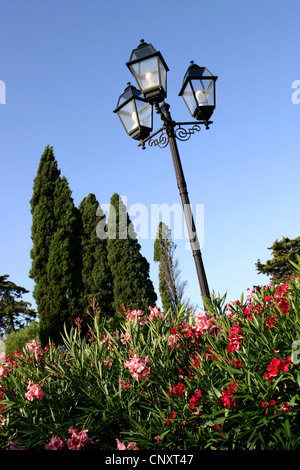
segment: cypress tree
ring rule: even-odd
[[[120,312],[122,303],[126,308],[137,309],[147,311],[149,306],[155,306],[157,298],[152,282],[149,276],[150,265],[144,256],[140,253],[141,247],[137,241],[137,237],[127,212],[126,207],[118,194],[114,193],[111,198],[107,232],[108,236],[107,246],[108,252],[108,260],[113,277],[114,285],[114,305],[116,313]]]
[[[83,287],[82,296],[84,305],[88,307],[88,301],[95,297],[99,303],[100,310],[103,317],[109,318],[114,315],[113,298],[113,280],[110,268],[108,263],[107,238],[97,236],[97,224],[106,225],[106,218],[94,194],[90,194],[82,200],[78,208],[81,214],[82,226],[81,244],[82,246],[82,275]]]
[[[180,274],[181,272],[178,267],[179,263],[177,259],[174,259],[174,253],[176,246],[171,237],[171,231],[166,224],[160,222],[158,227],[157,234],[154,244],[154,261],[159,262],[159,289],[163,310],[166,312],[171,309],[174,313],[178,306],[182,305],[183,301],[183,294],[187,283],[186,281],[182,282],[180,279]]]
[[[57,227],[50,245],[47,267],[48,293],[48,300],[46,309],[42,312],[42,316],[40,324],[41,329],[40,334],[43,341],[47,341],[49,337],[57,343],[61,343],[61,334],[65,323],[68,329],[72,324],[73,319],[82,314],[82,305],[80,301],[81,297],[82,285],[81,273],[82,265],[81,240],[81,218],[78,210],[74,205],[66,177],[62,177],[56,183],[54,194],[54,215]]]
[[[66,177],[60,177],[60,171],[54,156],[52,147],[47,146],[41,158],[33,188],[33,195],[31,200],[32,226],[32,236],[33,246],[31,252],[32,262],[30,276],[35,282],[33,294],[36,301],[39,318],[41,342],[45,345],[48,341],[49,337],[57,343],[61,342],[61,333],[65,321],[70,326],[71,319],[80,314],[82,310],[79,302],[81,283],[81,256],[80,239],[81,229],[79,211],[75,208]]]
[[[30,254],[31,254],[32,262],[29,277],[35,281],[33,293],[37,306],[40,317],[47,308],[47,304],[49,299],[47,273],[47,266],[50,246],[56,229],[56,223],[54,215],[54,194],[56,182],[60,177],[60,172],[53,151],[53,147],[46,146],[45,150],[41,157],[36,177],[34,178],[33,193],[30,203],[32,218],[31,236],[33,244]]]

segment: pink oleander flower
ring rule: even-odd
[[[121,385],[121,389],[128,390],[132,388],[132,386],[131,386],[129,378],[128,378],[127,382],[123,381],[119,381],[117,382]]]
[[[107,357],[105,361],[104,362],[105,365],[109,367],[109,370],[112,366],[112,362],[110,358],[111,357]]]
[[[194,409],[195,407],[199,405],[199,401],[202,395],[202,394],[201,390],[197,390],[193,396],[191,398],[189,403],[189,407],[190,409]]]
[[[142,329],[143,325],[148,323],[149,321],[148,317],[145,315],[143,311],[139,310],[130,310],[128,309],[125,313],[127,321],[129,321],[133,323],[136,321],[138,321],[140,326],[140,329]]]
[[[102,345],[106,344],[107,350],[112,350],[115,345],[114,339],[116,336],[116,332],[114,332],[111,334],[112,338],[107,334],[104,331],[103,333],[101,342],[101,346]]]
[[[236,406],[236,402],[233,398],[233,395],[237,388],[236,384],[234,380],[233,379],[230,385],[231,386],[227,386],[226,389],[222,390],[223,395],[219,397],[219,401],[218,402],[224,406],[224,408],[234,407]]]
[[[126,447],[123,441],[122,444],[119,439],[116,439],[117,445],[117,449],[120,450],[126,450]]]
[[[182,382],[177,382],[179,383],[175,386],[176,385],[172,384],[172,394],[174,398],[178,397],[179,396],[186,391],[185,386]],[[169,396],[171,395],[171,391],[169,388],[167,392],[166,391],[167,396]]]
[[[33,341],[27,343],[25,347],[26,350],[33,353],[37,353],[42,351],[41,343],[34,340],[31,340]]]
[[[29,380],[29,383],[27,387],[28,391],[28,392],[25,393],[25,396],[27,400],[32,401],[35,399],[39,399],[43,397],[44,393],[40,386],[36,384],[33,384],[31,380]]]
[[[62,440],[58,437],[53,435],[49,443],[45,445],[45,450],[61,450],[64,448],[64,444]]]
[[[140,450],[137,446],[136,442],[129,442],[126,449],[126,446],[123,441],[122,444],[119,439],[116,439],[117,445],[117,449],[120,450]]]
[[[121,333],[120,341],[121,341],[123,345],[126,345],[127,342],[131,342],[132,340],[131,335],[127,332],[124,333],[126,334]]]
[[[142,380],[147,378],[150,373],[150,368],[146,364],[151,361],[147,355],[144,359],[140,360],[139,356],[140,355],[136,354],[129,360],[124,362],[124,366],[129,368],[131,374],[134,379],[138,380]]]
[[[217,328],[217,326],[213,323],[211,318],[204,313],[200,313],[196,315],[196,321],[195,325],[197,334],[200,334],[209,330],[211,330]]]
[[[277,301],[278,307],[281,309],[282,313],[287,314],[289,313],[290,306],[288,300],[284,298],[278,298]]]
[[[169,425],[170,424],[170,420],[176,418],[176,414],[174,410],[173,410],[170,415],[169,417],[165,422],[166,425]]]
[[[270,317],[267,317],[265,320],[267,324],[267,329],[275,327],[274,326],[274,322],[278,320],[276,316],[277,315],[274,315]]]
[[[173,327],[170,332],[171,333],[168,340],[168,346],[169,352],[172,352],[176,347],[176,349],[180,349],[181,345],[181,336],[176,327]],[[166,338],[164,335],[163,339],[165,340]]]
[[[165,313],[160,311],[160,308],[156,306],[155,308],[149,307],[150,312],[151,312],[149,316],[150,320],[154,321],[154,318],[163,318],[165,315]]]
[[[287,402],[283,402],[282,406],[282,410],[286,412],[290,410],[289,404]]]
[[[67,442],[67,446],[69,450],[80,450],[88,444],[89,444],[93,441],[87,436],[88,430],[84,430],[78,433],[78,431],[76,428],[72,428],[68,431],[71,435],[71,439],[70,437]]]
[[[129,442],[127,446],[127,450],[140,450],[137,446],[136,442]]]
[[[278,375],[279,371],[286,372],[289,370],[289,364],[291,364],[291,358],[286,356],[285,360],[280,359],[274,357],[270,363],[267,367],[268,372],[264,374],[265,377],[267,381],[271,382]]]
[[[228,336],[230,343],[230,345],[226,347],[227,350],[231,353],[232,353],[236,350],[240,350],[240,344],[242,341],[244,337],[242,333],[242,331],[239,325],[235,325],[234,327],[230,328],[230,331]]]
[[[19,446],[15,441],[10,441],[9,446],[7,450],[25,450]]]
[[[0,363],[0,379],[4,377],[10,373],[11,371],[11,367],[9,363],[6,363],[2,365]]]
[[[276,291],[274,297],[276,298],[280,298],[282,293],[285,294],[287,293],[287,290],[289,286],[289,282],[287,280],[285,283],[280,285],[277,288],[276,286]]]

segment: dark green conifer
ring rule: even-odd
[[[39,315],[47,309],[47,305],[49,298],[47,274],[47,266],[50,246],[57,227],[54,215],[54,193],[57,180],[60,178],[60,172],[52,148],[47,145],[41,157],[36,177],[34,178],[33,193],[30,203],[32,218],[31,236],[33,244],[31,251],[32,264],[29,275],[35,282],[33,293],[36,302]]]
[[[34,184],[31,202],[32,222],[32,236],[33,246],[31,252],[32,264],[30,272],[30,276],[35,282],[33,294],[36,301],[39,318],[41,340],[43,344],[47,344],[49,337],[58,343],[62,340],[60,334],[63,330],[64,321],[69,325],[72,319],[81,314],[82,309],[79,303],[81,284],[81,248],[80,241],[81,229],[79,213],[73,202],[66,178],[60,176],[60,171],[53,153],[53,148],[47,146],[41,158]]]
[[[48,300],[46,308],[42,313],[43,321],[40,322],[41,326],[41,339],[47,340],[48,335],[57,343],[61,342],[61,334],[65,323],[68,329],[72,324],[73,320],[78,316],[82,316],[83,311],[83,307],[81,303],[82,281],[81,277],[82,263],[81,240],[81,218],[78,210],[74,205],[66,177],[62,177],[56,183],[54,194],[54,215],[57,227],[50,245],[47,267],[48,293]]]
[[[88,308],[88,302],[95,297],[99,304],[101,315],[108,319],[114,314],[113,297],[113,280],[107,257],[108,255],[106,233],[105,229],[106,223],[106,217],[94,194],[90,194],[83,199],[79,206],[82,222],[82,234],[81,238],[82,250],[82,272],[83,288],[82,295],[84,306]],[[104,233],[97,234],[97,227],[102,227]]]
[[[122,311],[121,304],[131,309],[139,309],[147,311],[149,306],[155,306],[157,298],[152,282],[149,276],[150,265],[144,256],[140,253],[141,247],[137,240],[137,236],[126,210],[126,207],[118,194],[114,193],[111,199],[110,210],[108,218],[108,239],[107,243],[108,255],[108,260],[113,277],[114,285],[114,305],[116,313]]]

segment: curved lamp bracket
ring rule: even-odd
[[[195,121],[191,122],[172,122],[172,126],[174,130],[174,135],[177,139],[181,141],[185,141],[189,140],[192,135],[201,130],[200,124],[205,125],[206,129],[209,129],[209,125],[212,124],[212,121],[200,121],[196,122]],[[145,139],[141,140],[138,146],[141,146],[143,150],[146,148],[145,145],[148,142],[149,147],[156,146],[161,148],[165,148],[169,143],[168,138],[168,126],[171,124],[169,122],[168,125],[165,125]],[[186,126],[191,126],[187,128]]]

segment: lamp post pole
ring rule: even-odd
[[[155,105],[157,111],[164,123],[172,156],[178,188],[182,203],[190,242],[196,269],[201,292],[202,295],[210,299],[210,294],[201,253],[200,246],[192,213],[185,179],[179,153],[174,130],[174,122],[171,117],[169,104],[163,102],[160,108],[158,104]]]

